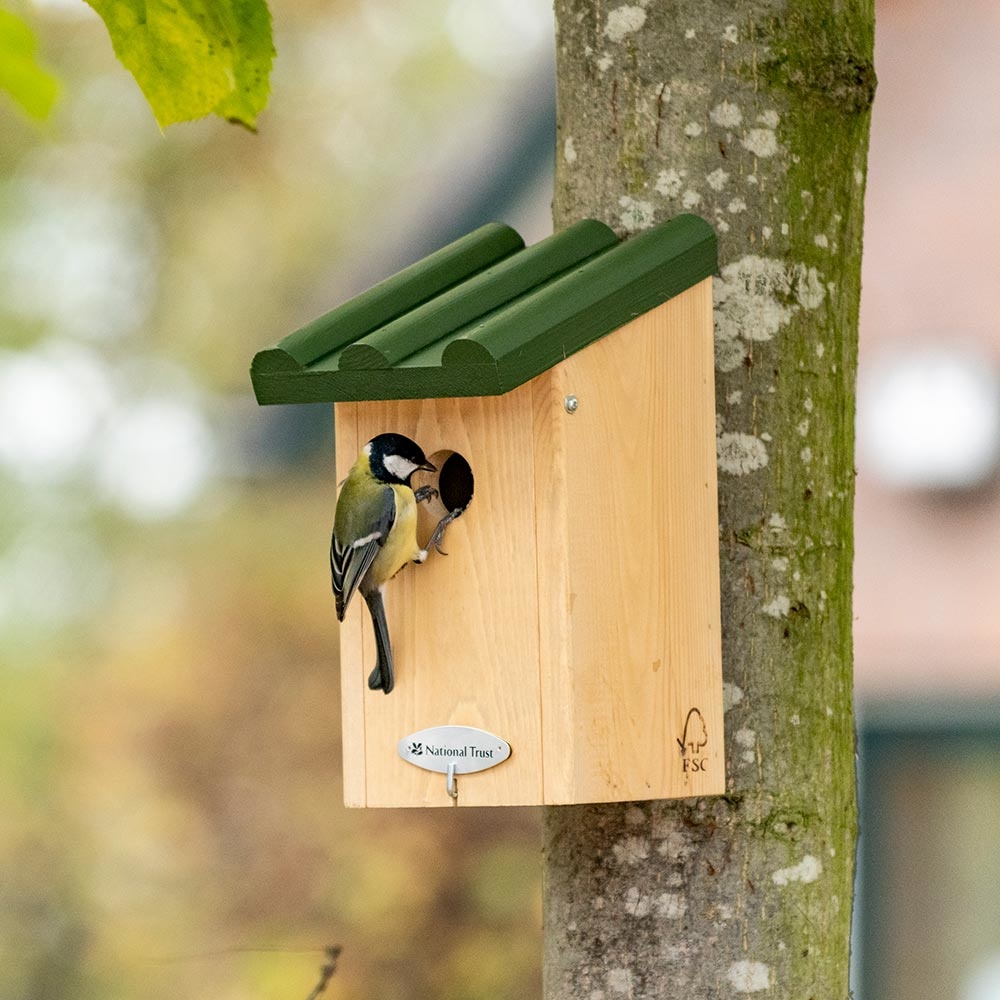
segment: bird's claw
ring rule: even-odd
[[[428,501],[439,495],[438,490],[429,485],[418,487],[414,492],[414,496],[417,503]]]
[[[441,547],[444,532],[448,525],[460,516],[463,511],[461,507],[450,512],[440,520],[426,546],[428,552],[432,547],[441,555],[448,555]]]

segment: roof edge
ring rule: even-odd
[[[686,213],[621,242],[604,223],[587,219],[527,249],[516,231],[501,224],[486,225],[338,307],[254,357],[250,373],[259,404],[377,400],[502,395],[717,272],[717,240],[710,223]]]

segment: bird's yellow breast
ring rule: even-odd
[[[421,551],[416,536],[417,516],[416,502],[412,490],[404,486],[392,485],[396,502],[395,520],[386,543],[382,546],[373,563],[369,573],[375,580],[388,580],[410,561],[421,559]]]

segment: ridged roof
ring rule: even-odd
[[[587,219],[528,248],[514,229],[490,223],[396,274],[298,330],[254,357],[250,375],[259,404],[495,395],[510,391],[572,354],[714,273],[717,266],[716,238],[710,225],[696,216],[683,215],[622,242],[604,223]]]

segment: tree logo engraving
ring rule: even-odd
[[[707,771],[707,758],[701,754],[708,741],[707,729],[704,718],[697,707],[692,707],[687,714],[684,725],[682,736],[676,740],[682,757],[682,769],[685,773],[702,772]]]

